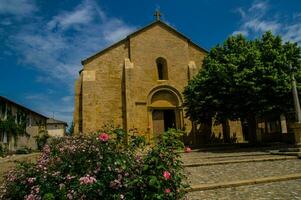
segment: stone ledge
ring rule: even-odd
[[[209,190],[222,188],[235,187],[247,185],[251,185],[265,183],[282,181],[298,179],[301,179],[301,173],[295,173],[297,174],[293,174],[281,176],[277,176],[261,178],[245,180],[236,181],[226,182],[217,183],[209,184],[205,184],[195,185],[185,191],[189,192],[200,191],[205,190]]]
[[[184,164],[181,166],[186,167],[196,167],[200,166],[217,165],[222,165],[236,163],[254,162],[258,162],[271,161],[283,160],[298,159],[297,157],[293,156],[282,156],[276,157],[276,156],[272,158],[266,158],[250,159],[232,160],[222,161],[206,162],[198,163]]]
[[[207,159],[222,158],[226,158],[241,157],[259,156],[263,156],[272,155],[269,153],[255,153],[253,154],[248,153],[244,154],[231,155],[215,156],[201,156],[187,157],[183,158],[185,157],[181,158],[184,160],[185,158],[185,160],[194,159]]]

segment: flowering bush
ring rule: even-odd
[[[186,153],[190,153],[192,151],[190,147],[185,147],[184,152]]]
[[[28,163],[24,162],[19,164],[17,168],[7,174],[5,183],[2,187],[1,199],[9,199],[44,200],[61,199],[65,200],[76,199],[128,199],[132,200],[139,199],[182,199],[185,194],[184,189],[187,187],[178,154],[176,150],[183,147],[181,142],[179,141],[180,133],[174,130],[170,130],[165,133],[158,139],[158,143],[146,152],[143,138],[135,136],[129,137],[122,129],[115,129],[98,134],[82,137],[70,137],[54,139],[45,145],[42,153],[36,164]]]

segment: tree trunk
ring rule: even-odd
[[[253,143],[252,144],[256,143],[256,128],[257,124],[256,123],[256,119],[254,115],[253,114],[249,114],[247,118],[246,117],[248,129],[248,135],[249,143]]]
[[[208,143],[211,137],[212,131],[212,118],[208,118],[203,122],[202,122],[199,128],[198,133],[202,135],[202,143]]]
[[[224,120],[222,123],[223,139],[225,143],[230,143],[230,129],[229,122],[228,120]]]

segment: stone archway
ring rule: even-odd
[[[165,131],[169,128],[173,128],[180,129],[183,127],[183,118],[182,99],[179,92],[171,86],[160,86],[155,88],[149,93],[147,107],[148,105],[149,127],[153,136],[157,136]]]

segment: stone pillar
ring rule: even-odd
[[[286,118],[284,114],[281,114],[280,117],[281,131],[282,134],[287,134],[288,133],[287,128]]]
[[[293,137],[295,145],[295,146],[300,147],[301,147],[301,123],[293,122],[289,123],[288,124],[288,129],[290,133],[291,131],[294,135],[294,139]]]
[[[128,131],[132,127],[134,123],[132,120],[132,115],[134,107],[133,104],[131,96],[131,93],[132,89],[131,84],[133,84],[133,73],[134,65],[130,60],[129,58],[125,58],[124,63],[124,101],[123,106],[125,106],[125,108],[123,111],[124,129]]]
[[[73,124],[74,122],[74,135],[78,135],[81,131],[82,133],[82,79],[80,74],[80,77],[76,80],[75,85],[74,103]]]
[[[198,72],[196,65],[194,61],[190,61],[188,65],[188,80],[191,80]]]
[[[301,147],[301,123],[294,123],[292,126],[292,127],[294,134],[295,144],[296,146]]]

